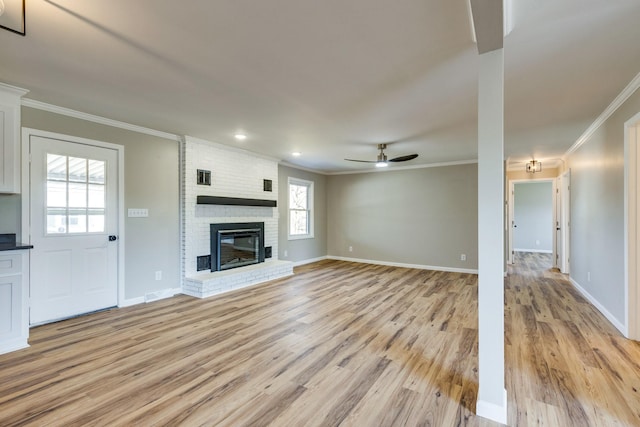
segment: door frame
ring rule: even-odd
[[[510,179],[509,182],[508,205],[508,219],[507,223],[508,233],[508,264],[514,264],[513,235],[513,226],[514,216],[515,200],[514,196],[515,184],[530,183],[550,182],[552,185],[552,200],[553,220],[550,225],[552,232],[552,257],[555,268],[556,266],[556,231],[555,227],[556,221],[556,178],[534,178],[530,179]]]
[[[21,152],[22,187],[21,191],[22,207],[21,223],[22,240],[31,243],[30,208],[31,210],[30,175],[31,156],[30,149],[30,137],[35,136],[60,140],[68,142],[115,150],[118,158],[118,193],[117,224],[118,228],[117,251],[117,303],[119,308],[125,304],[125,247],[124,243],[125,235],[124,182],[124,146],[106,142],[46,131],[23,127],[22,131]]]
[[[639,163],[640,147],[640,112],[625,122],[624,127],[624,248],[625,322],[622,333],[628,338],[640,341],[640,273],[637,266],[640,256],[640,198],[636,195],[640,188],[640,167]]]
[[[571,212],[571,169],[568,169],[558,176],[560,184],[567,184],[566,187],[562,185],[556,190],[559,191],[561,200],[560,213],[560,217],[556,219],[561,228],[561,233],[563,241],[563,252],[562,250],[563,259],[559,261],[558,269],[559,268],[561,273],[569,275],[571,271],[570,256],[571,250],[570,246],[571,224],[570,218]]]

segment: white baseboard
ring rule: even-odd
[[[126,299],[121,303],[117,306],[122,308],[145,303],[145,300],[143,295],[142,297],[138,297],[129,299]]]
[[[545,253],[552,254],[553,252],[554,251],[550,250],[532,249],[513,249],[514,252],[522,252],[541,253]]]
[[[614,316],[598,301],[572,278],[569,278],[571,284],[595,307],[612,323],[614,327],[620,331],[625,337],[628,335],[627,327],[624,325]]]
[[[478,269],[467,269],[447,267],[415,264],[402,263],[373,260],[354,258],[336,256],[328,255],[327,259],[370,264],[408,268],[430,270],[474,274],[478,274]]]
[[[3,354],[30,347],[28,343],[27,344],[27,339],[21,337],[21,338],[14,339],[4,342],[0,346],[0,354]]]
[[[124,300],[122,304],[119,304],[119,307],[126,307],[155,301],[167,298],[173,297],[174,295],[181,294],[183,290],[180,288],[169,288],[148,293],[143,296]]]
[[[323,256],[315,258],[314,258],[296,261],[293,262],[293,266],[295,267],[303,265],[321,261],[329,259],[328,256]]]
[[[507,393],[504,389],[503,397],[503,401],[502,405],[497,405],[494,403],[489,402],[478,399],[476,403],[476,415],[485,418],[507,425]]]

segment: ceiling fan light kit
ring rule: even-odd
[[[367,160],[349,159],[344,159],[347,161],[359,162],[364,163],[374,163],[377,168],[387,167],[389,162],[402,162],[412,160],[418,157],[418,154],[413,154],[396,157],[391,159],[387,159],[387,155],[383,152],[387,148],[387,144],[382,143],[377,146],[379,152],[376,160],[372,161]]]

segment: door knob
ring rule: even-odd
[[[113,235],[109,235],[108,239],[111,243],[112,242],[117,240],[117,236]]]

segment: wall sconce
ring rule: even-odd
[[[0,0],[0,27],[20,35],[25,36],[26,32],[25,23],[25,0]]]
[[[533,159],[526,164],[526,172],[531,173],[541,172],[542,168],[542,163]]]

